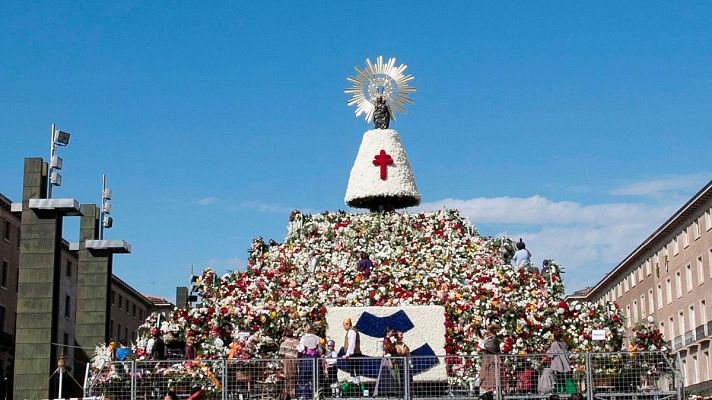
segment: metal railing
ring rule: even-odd
[[[478,399],[504,400],[529,399],[548,399],[552,395],[567,397],[577,394],[588,400],[617,400],[621,398],[639,400],[682,400],[682,377],[674,359],[668,358],[663,352],[636,352],[632,353],[588,353],[505,355],[440,356],[334,359],[320,358],[228,360],[112,361],[93,371],[86,384],[84,395],[118,399],[162,399],[170,390],[180,398],[187,398],[199,389],[207,399],[236,400],[263,399],[319,399],[367,397],[397,399]]]

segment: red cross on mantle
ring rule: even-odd
[[[385,150],[381,149],[379,154],[375,156],[374,160],[372,161],[375,166],[380,166],[380,176],[381,180],[387,180],[387,165],[395,163],[394,162],[391,156],[387,154]]]

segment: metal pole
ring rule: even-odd
[[[222,400],[227,400],[228,398],[228,387],[227,389],[228,380],[227,376],[228,370],[228,365],[229,360],[225,359],[222,359],[222,385],[221,383]]]
[[[136,360],[132,360],[131,363],[131,382],[130,386],[131,394],[131,399],[136,399],[137,389],[137,378],[136,380],[137,375]]]
[[[587,400],[593,400],[593,377],[592,379],[593,370],[591,367],[591,362],[590,358],[591,354],[587,352],[585,357],[586,379],[586,390]]]
[[[58,397],[60,400],[63,396],[62,395],[63,377],[63,369],[60,368],[59,371],[59,384]]]
[[[499,355],[494,355],[495,359],[495,375],[496,373],[495,380],[496,385],[495,392],[495,399],[498,400],[502,400],[501,393],[501,382],[502,384],[500,377],[500,364]]]
[[[90,369],[90,363],[87,363],[86,365],[84,377],[84,381],[83,388],[82,393],[83,391],[83,396],[86,397],[88,396],[87,390],[87,386],[89,377]]]
[[[404,356],[403,361],[403,374],[404,378],[403,380],[405,385],[404,390],[404,399],[406,400],[410,399],[410,367],[409,358]]]
[[[48,199],[52,197],[52,186],[51,178],[53,170],[54,169],[52,165],[52,158],[54,157],[55,145],[54,139],[55,135],[55,125],[56,124],[52,123],[51,128],[50,152],[50,163],[48,185],[48,195],[47,197]]]
[[[104,214],[105,201],[106,179],[106,175],[102,173],[102,186],[101,199],[100,216],[99,214],[100,220],[100,240],[103,240],[104,236]]]

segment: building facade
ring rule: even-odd
[[[0,383],[0,399],[11,398],[15,335],[20,251],[21,225],[21,212],[12,212],[12,201],[0,193]],[[58,299],[57,303],[60,316],[57,320],[57,346],[61,348],[58,354],[64,353],[66,366],[75,369],[74,354],[76,315],[78,252],[68,241],[62,240],[61,249]],[[173,308],[172,304],[164,300],[162,304],[154,304],[155,297],[143,295],[113,274],[112,279],[111,338],[117,340],[125,339],[129,342],[135,341],[138,327],[142,324],[147,315],[153,312],[164,312],[167,307]]]
[[[712,298],[712,180],[590,290],[577,292],[568,298],[600,303],[611,301],[617,303],[626,317],[626,327],[629,332],[639,322],[647,318],[652,318],[679,359],[688,391],[701,390],[712,387],[712,360],[710,356],[710,342],[712,338],[712,309],[710,305]]]

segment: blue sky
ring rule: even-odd
[[[283,240],[290,209],[342,210],[348,175],[366,125],[346,105],[346,77],[368,57],[397,57],[415,77],[414,105],[391,126],[401,132],[426,209],[457,205],[483,234],[524,236],[537,262],[552,257],[567,266],[565,281],[569,291],[595,283],[712,177],[710,159],[712,152],[712,3],[593,2],[482,2],[361,2],[275,2],[260,7],[256,2],[2,2],[0,10],[0,192],[15,200],[20,199],[23,156],[47,156],[51,122],[72,133],[71,146],[62,149],[64,183],[54,197],[75,197],[81,202],[98,202],[102,173],[107,173],[113,190],[115,226],[106,236],[131,241],[134,254],[115,256],[115,273],[143,292],[173,298],[175,286],[186,284],[190,267],[213,265],[219,272],[244,265],[249,243],[256,235]],[[77,239],[77,221],[66,223],[65,237]]]

